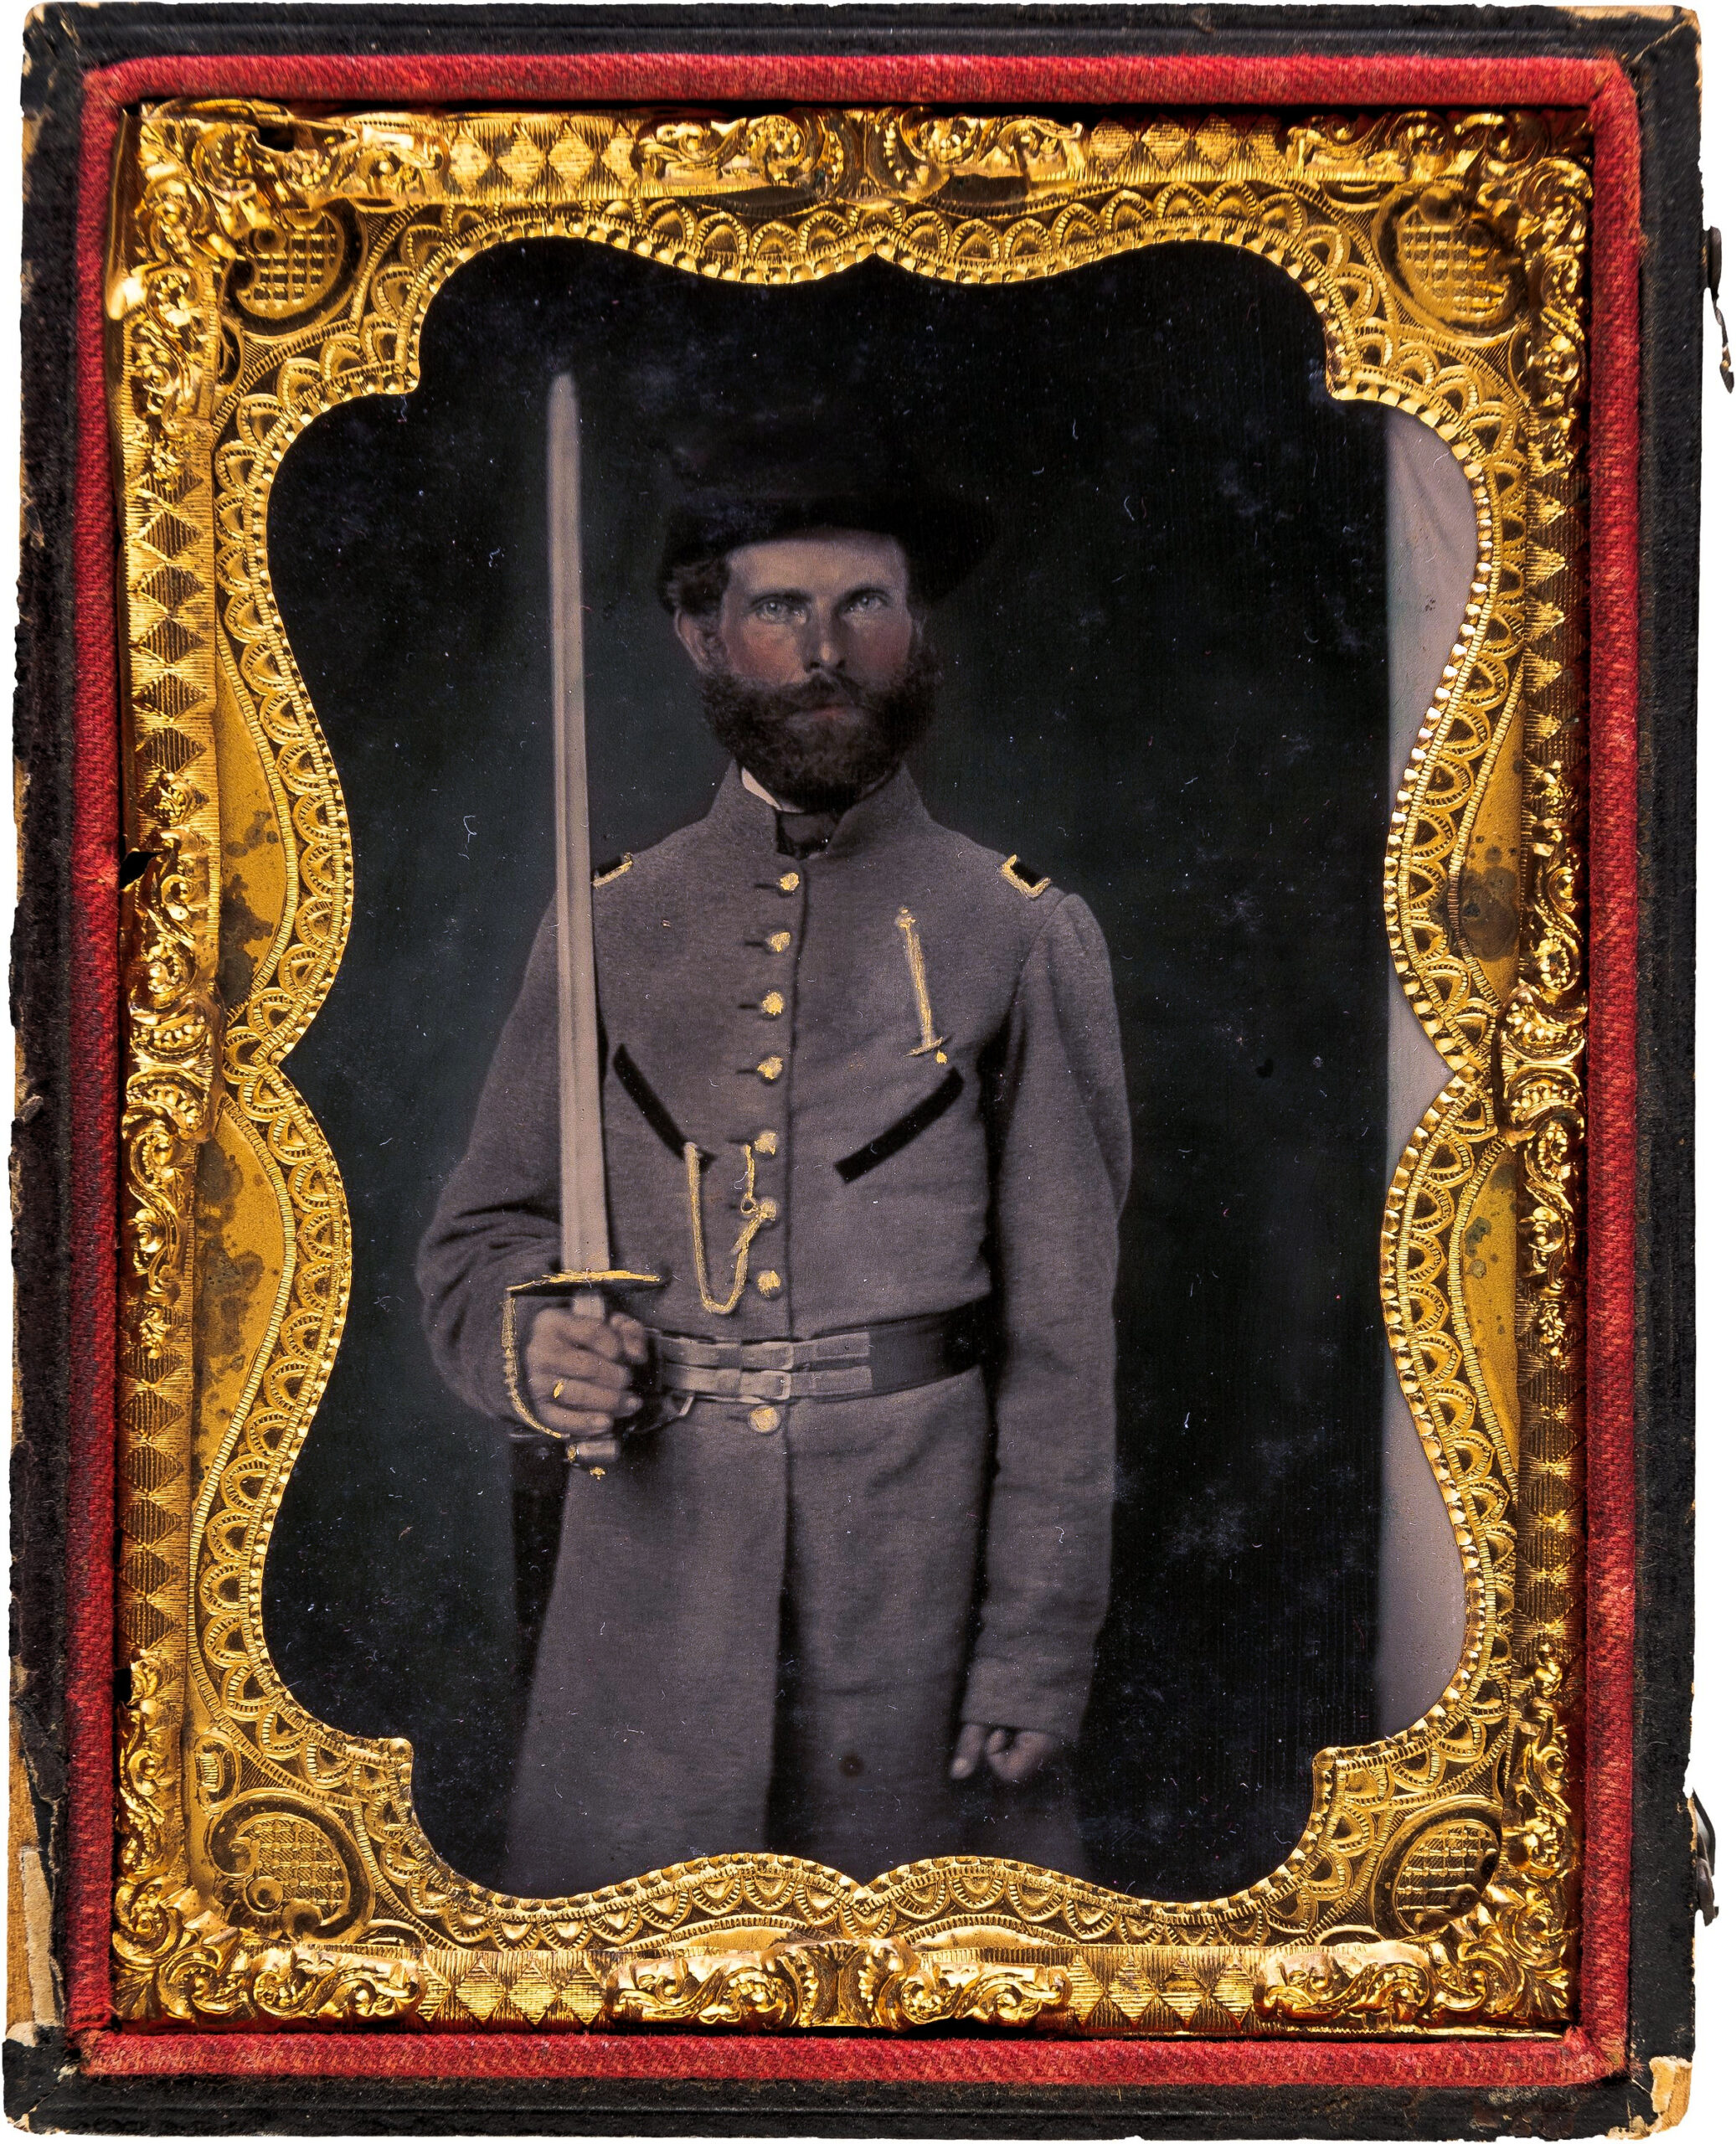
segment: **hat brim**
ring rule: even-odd
[[[678,574],[744,547],[816,530],[858,531],[889,536],[900,544],[909,565],[914,594],[926,603],[941,600],[972,570],[991,548],[996,532],[992,516],[983,502],[937,490],[904,490],[876,493],[692,497],[677,508],[668,524],[659,580],[667,603],[671,580]]]

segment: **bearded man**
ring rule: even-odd
[[[903,761],[931,718],[936,670],[924,617],[985,546],[981,518],[916,484],[870,484],[809,461],[770,471],[762,446],[741,466],[711,470],[671,523],[662,587],[713,730],[735,759],[706,818],[594,875],[610,1233],[617,1263],[662,1282],[598,1323],[559,1294],[556,930],[546,919],[487,1081],[468,1152],[445,1190],[418,1261],[430,1342],[443,1376],[475,1408],[576,1447],[516,1782],[504,1881],[521,1896],[566,1896],[698,1856],[769,1847],[868,1876],[910,1860],[969,1849],[1079,1867],[1064,1753],[1079,1730],[1106,1597],[1114,1461],[1112,1295],[1131,1137],[1106,946],[1087,908],[1039,874],[933,822]]]

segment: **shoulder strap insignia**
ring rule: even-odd
[[[632,868],[633,858],[630,853],[602,863],[593,872],[592,884],[594,888],[599,888],[624,875]]]
[[[1050,878],[1039,877],[1015,854],[1008,857],[1001,867],[1001,875],[1021,894],[1030,899],[1036,899],[1051,884]]]

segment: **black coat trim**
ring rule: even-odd
[[[882,1133],[835,1164],[844,1182],[850,1183],[904,1148],[945,1114],[963,1091],[964,1083],[957,1069],[953,1069],[936,1090]]]
[[[674,1119],[623,1044],[616,1047],[611,1062],[622,1088],[640,1110],[657,1136],[678,1160],[684,1157],[686,1142]],[[702,1162],[712,1158],[702,1151]]]

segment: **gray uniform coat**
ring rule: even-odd
[[[524,1895],[564,1895],[700,1854],[772,1844],[863,1873],[955,1848],[946,1764],[960,1719],[1075,1734],[1106,1598],[1114,1455],[1112,1296],[1131,1140],[1106,947],[1085,904],[932,822],[904,770],[844,815],[826,850],[799,863],[778,852],[775,813],[730,772],[709,815],[598,882],[595,913],[611,1237],[616,1263],[663,1277],[630,1306],[665,1332],[727,1340],[802,1339],[991,1300],[992,1362],[904,1392],[765,1404],[708,1399],[638,1438],[600,1481],[575,1469],[520,1756],[507,1881]],[[513,1415],[501,1330],[507,1290],[559,1268],[557,989],[553,918],[544,924],[486,1084],[469,1149],[443,1194],[419,1259],[428,1337],[446,1381],[485,1415]],[[732,1306],[745,1209],[759,1218]],[[701,1149],[697,1232],[685,1149]]]

